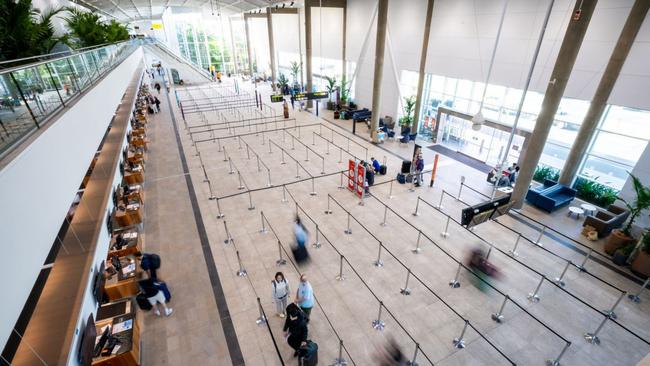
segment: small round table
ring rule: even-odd
[[[580,206],[584,211],[585,215],[592,215],[596,213],[597,211],[597,207],[593,205],[585,203],[583,204],[580,205]]]
[[[583,215],[585,211],[582,208],[573,206],[569,208],[568,216],[570,216],[573,214],[577,215],[576,216],[576,219],[579,219],[581,214],[582,215]]]

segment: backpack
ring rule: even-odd
[[[156,254],[143,254],[140,265],[143,270],[155,270],[160,268],[161,262],[160,256]]]

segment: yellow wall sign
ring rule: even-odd
[[[152,22],[151,24],[151,28],[156,29],[158,30],[163,29],[163,25],[162,23]]]

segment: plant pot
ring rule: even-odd
[[[628,236],[624,234],[619,230],[613,230],[611,234],[608,237],[604,247],[605,252],[610,255],[613,255],[615,251],[625,245],[634,241],[634,238]]]
[[[334,110],[336,105],[336,103],[332,101],[328,101],[327,104],[327,110]]]
[[[613,254],[612,261],[615,265],[621,266],[625,265],[629,257],[629,255],[625,254],[618,250]]]
[[[643,250],[639,250],[637,255],[633,261],[632,260],[631,268],[634,273],[641,275],[644,277],[650,276],[650,255]]]

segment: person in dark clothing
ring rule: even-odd
[[[372,167],[374,169],[375,173],[379,173],[381,168],[381,165],[378,160],[377,160],[373,157],[371,157]]]
[[[157,81],[154,86],[154,87],[160,95],[161,86]]]
[[[424,161],[421,153],[419,153],[416,159],[415,164],[415,175],[412,179],[417,180],[417,183],[414,185],[418,187],[421,186],[423,179]]]
[[[366,163],[365,165],[366,171],[366,179],[369,187],[374,185],[374,183],[375,171],[371,165]]]
[[[295,350],[294,357],[298,357],[300,346],[307,340],[308,334],[308,329],[304,314],[295,303],[292,303],[287,306],[286,310],[288,317],[286,318],[283,330],[287,339],[289,346]]]
[[[156,97],[154,97],[154,102],[156,106],[157,111],[160,112],[160,103],[161,103],[159,99]]]
[[[138,283],[141,290],[149,302],[152,306],[154,310],[155,315],[160,316],[161,314],[161,307],[165,316],[169,316],[173,313],[173,309],[167,306],[165,296],[162,290],[158,286],[154,280],[150,278],[138,281]]]

